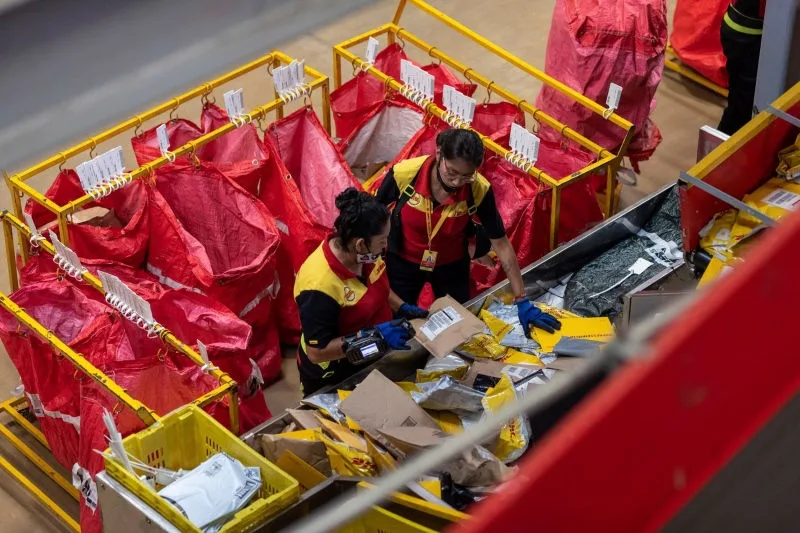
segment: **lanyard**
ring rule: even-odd
[[[431,199],[425,198],[425,209],[426,225],[428,240],[428,249],[431,249],[432,242],[435,237],[443,226],[445,221],[450,217],[452,212],[454,212],[454,205],[449,205],[443,210],[441,215],[435,226],[432,227],[432,220],[431,216],[433,208]]]

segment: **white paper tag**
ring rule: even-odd
[[[461,93],[453,87],[448,85],[443,85],[443,106],[453,114],[469,125],[473,118],[476,105],[475,100]]]
[[[239,118],[239,113],[238,113],[234,95],[236,90],[230,90],[224,93],[224,100],[227,114],[230,120],[234,120]]]
[[[629,269],[630,272],[636,275],[640,275],[652,265],[652,263],[642,258],[638,258],[636,261]]]
[[[452,86],[448,85],[443,85],[443,104],[444,108],[448,110],[453,111],[454,103],[453,98],[456,91]]]
[[[94,174],[95,172],[93,167],[94,163],[91,161],[86,161],[79,164],[75,169],[80,181],[82,189],[85,191],[92,189],[94,185]]]
[[[62,258],[70,267],[76,271],[75,273],[81,273],[86,270],[82,265],[77,255],[69,248],[64,245],[60,241],[54,232],[50,229],[49,234],[50,240],[55,248],[56,254]]]
[[[198,339],[196,343],[198,350],[197,350],[205,365],[210,365],[210,360],[208,355],[207,348],[204,343],[203,343]]]
[[[453,307],[449,306],[432,314],[421,328],[422,333],[430,340],[434,340],[441,333],[451,326],[464,319]]]
[[[606,103],[608,108],[614,110],[618,109],[619,104],[621,99],[622,91],[622,87],[614,83],[610,83],[609,89]]]
[[[34,221],[29,213],[23,212],[24,219],[33,237],[41,235],[36,226]]]
[[[411,86],[410,77],[411,79],[411,68],[414,66],[407,60],[401,58],[401,81],[406,85]]]
[[[370,37],[367,42],[366,55],[366,62],[370,65],[374,64],[377,54],[379,45],[379,41],[374,37]]]
[[[300,85],[300,80],[298,76],[298,68],[299,64],[295,59],[290,65],[290,67],[288,71],[289,83],[292,88],[296,87]]]
[[[139,296],[115,276],[98,270],[98,275],[106,292],[118,298],[118,300],[150,325],[155,322],[152,313],[151,308],[149,303]]]
[[[513,151],[523,155],[524,152],[524,135],[527,130],[523,127],[516,123],[512,123],[511,128],[509,145]]]
[[[513,151],[521,155],[531,163],[535,162],[538,158],[540,139],[525,128],[516,123],[512,123],[510,139],[510,146]]]
[[[419,85],[418,90],[424,95],[426,100],[433,100],[434,97],[435,83],[433,76],[427,72],[417,67],[419,80]]]
[[[526,148],[525,156],[531,163],[535,163],[538,159],[539,150],[540,146],[540,139],[535,135],[527,131],[526,140],[525,144]]]
[[[156,131],[159,148],[162,155],[163,155],[169,152],[170,144],[166,124],[162,124],[157,127]]]
[[[784,210],[795,211],[800,205],[800,195],[799,195],[787,190],[782,190],[778,189],[773,191],[760,201],[764,203]]]

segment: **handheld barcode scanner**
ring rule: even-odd
[[[356,334],[344,337],[343,349],[346,357],[349,362],[355,365],[364,365],[374,361],[382,357],[390,351],[388,346],[379,331],[375,328],[369,328],[360,331]],[[412,338],[415,334],[414,328],[407,319],[401,318],[392,321],[391,324],[395,326],[400,326],[407,330]]]

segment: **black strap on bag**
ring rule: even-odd
[[[400,192],[399,196],[391,215],[391,224],[389,238],[388,237],[389,250],[394,253],[398,253],[402,249],[403,241],[403,233],[401,229],[401,221],[400,214],[402,209],[409,200],[413,197],[416,192],[414,187],[419,177],[419,170],[409,184],[404,187]],[[470,185],[467,201],[468,215],[468,223],[466,229],[466,234],[467,238],[476,237],[476,248],[474,254],[474,258],[482,257],[490,252],[491,248],[491,242],[482,225],[474,221],[473,217],[477,211],[477,207],[475,204],[473,191]]]

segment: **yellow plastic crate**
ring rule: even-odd
[[[193,405],[187,405],[167,415],[154,425],[123,440],[127,452],[151,466],[188,470],[194,468],[216,453],[225,452],[248,467],[258,467],[261,471],[262,488],[249,505],[240,511],[221,529],[221,533],[248,532],[299,499],[299,483],[236,437],[201,409]],[[182,531],[200,533],[199,529],[189,522],[183,514],[161,497],[151,488],[126,470],[116,460],[105,458],[105,467],[108,474]]]
[[[360,517],[349,525],[339,529],[336,533],[436,533],[436,531],[415,523],[407,519],[379,507],[373,507],[371,511]]]

